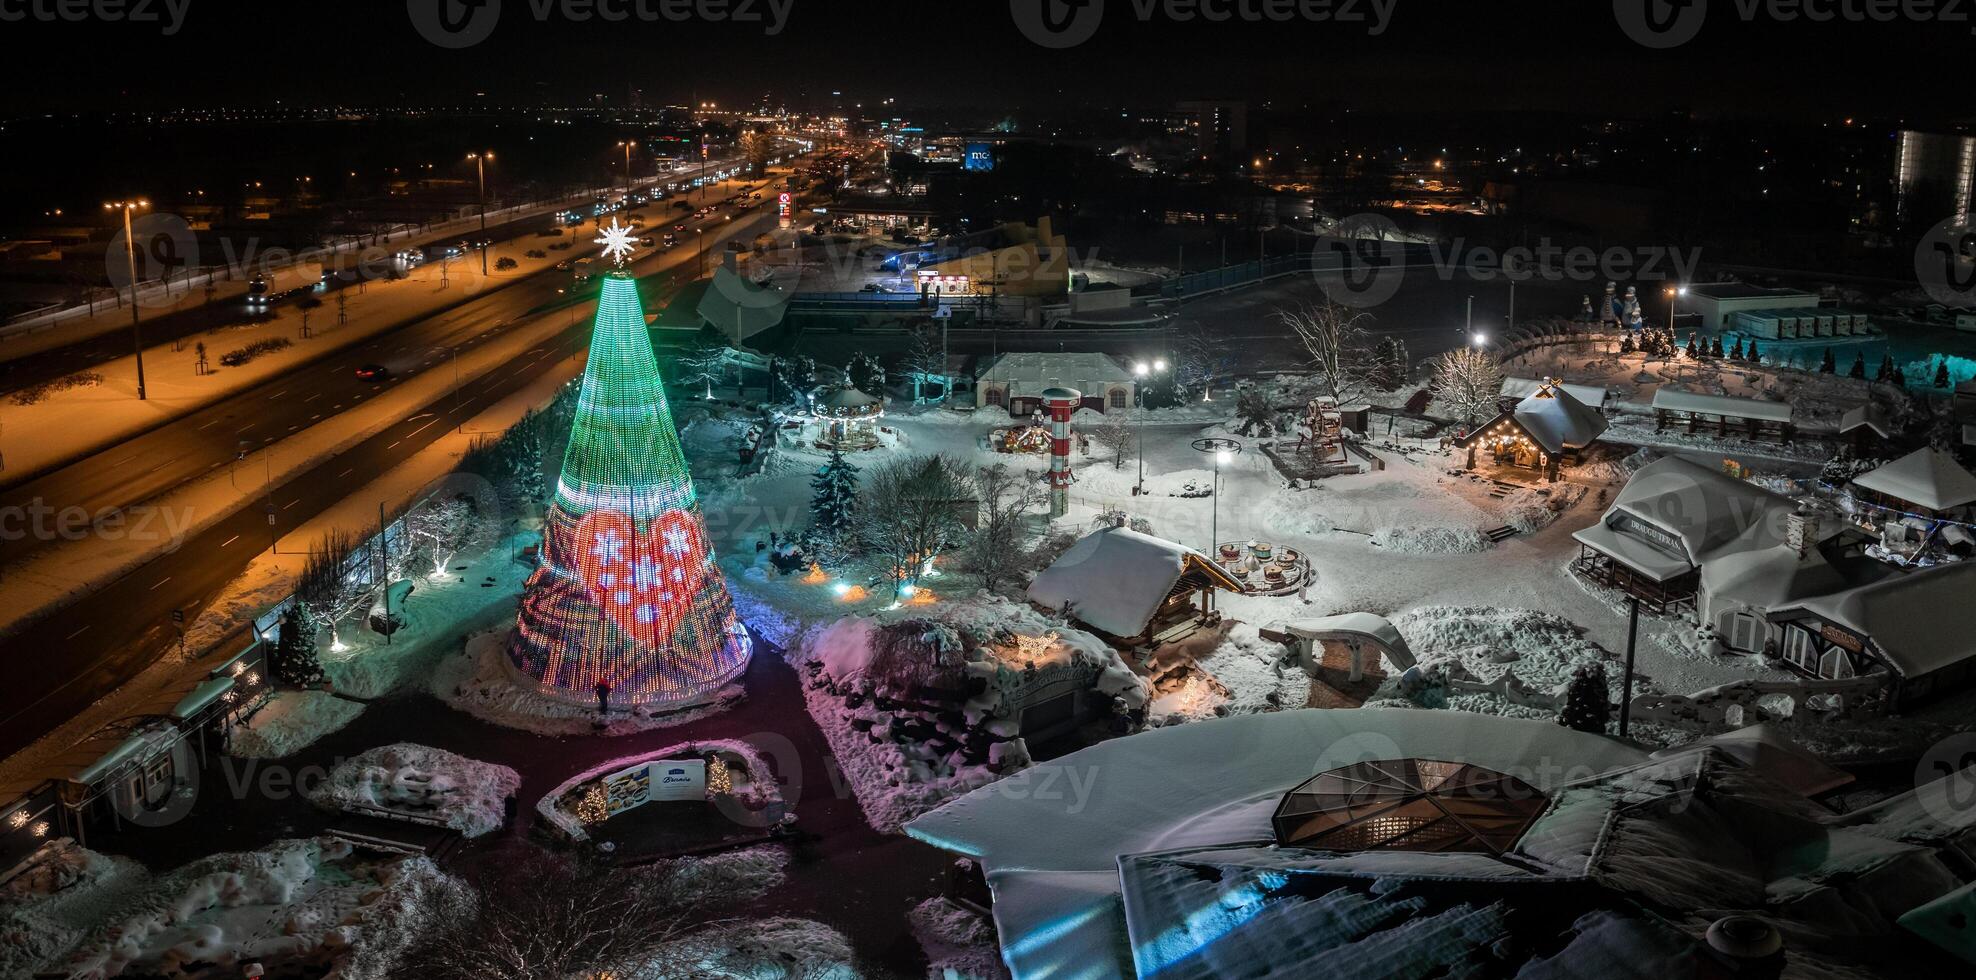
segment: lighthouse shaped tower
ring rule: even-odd
[[[508,654],[514,666],[550,694],[588,702],[605,683],[615,705],[687,705],[704,699],[742,672],[750,655],[750,640],[740,624],[711,549],[694,487],[674,427],[634,281],[620,268],[603,277],[593,337],[562,472],[546,520],[540,565],[528,582]],[[631,231],[613,224],[599,240],[619,266],[630,249]]]

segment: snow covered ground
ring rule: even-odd
[[[719,691],[707,703],[683,709],[657,710],[644,706],[614,706],[608,722],[600,725],[595,705],[546,695],[523,682],[510,666],[506,651],[513,622],[475,634],[438,663],[430,676],[431,692],[444,703],[490,723],[546,735],[572,735],[583,734],[626,735],[679,725],[724,710],[746,695],[738,680]]]
[[[229,754],[243,758],[276,759],[295,753],[320,738],[344,727],[356,719],[364,710],[363,704],[321,691],[290,691],[277,692],[269,702],[253,714],[246,724],[232,731]]]
[[[476,761],[448,751],[414,744],[401,743],[371,749],[336,765],[324,780],[308,789],[309,799],[319,806],[334,811],[352,808],[384,810],[422,820],[437,820],[471,839],[500,829],[505,824],[507,803],[520,786],[520,775],[509,767]]]
[[[32,951],[8,950],[41,969],[61,968],[68,976],[90,980],[128,975],[179,976],[181,966],[202,963],[234,968],[258,961],[278,975],[280,970],[332,970],[347,980],[383,980],[394,975],[396,959],[413,939],[432,891],[450,886],[450,879],[424,858],[378,860],[357,858],[346,843],[321,839],[280,841],[260,851],[213,855],[151,879],[119,871],[83,876],[51,894],[34,896],[16,919],[37,920],[47,928]]]

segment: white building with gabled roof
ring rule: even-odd
[[[975,396],[977,409],[1006,408],[1013,417],[1026,417],[1041,409],[1041,392],[1054,387],[1074,389],[1083,395],[1083,407],[1101,412],[1127,411],[1134,406],[1138,394],[1137,381],[1132,372],[1108,354],[1092,352],[1025,352],[1000,355],[976,377]]]

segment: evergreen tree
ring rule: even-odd
[[[1897,364],[1893,369],[1890,379],[1891,383],[1897,386],[1905,387],[1908,382],[1903,369]]]
[[[1819,373],[1832,374],[1836,373],[1836,360],[1833,352],[1829,347],[1824,350],[1822,361],[1819,369]]]
[[[1701,353],[1698,347],[1698,339],[1695,331],[1691,331],[1688,337],[1685,350],[1687,355],[1690,359],[1695,359],[1700,357]]]
[[[1876,382],[1885,383],[1891,380],[1893,374],[1894,364],[1890,353],[1884,354],[1874,378]]]
[[[1620,354],[1631,354],[1635,352],[1635,344],[1632,335],[1629,333],[1623,336],[1618,349]]]
[[[308,688],[320,684],[324,678],[324,672],[315,650],[316,628],[311,618],[298,601],[284,615],[280,623],[276,646],[271,655],[270,671],[281,684],[293,688]]]
[[[1406,375],[1404,345],[1396,338],[1389,336],[1381,338],[1378,343],[1375,354],[1375,369],[1373,379],[1374,384],[1382,390],[1389,391],[1395,390],[1404,382]]]
[[[817,471],[812,481],[812,532],[820,539],[841,540],[851,527],[857,508],[859,480],[858,471],[840,451],[834,451],[827,463]]]
[[[1730,351],[1729,356],[1732,361],[1740,362],[1745,359],[1743,341],[1739,338],[1735,342]]]
[[[1558,717],[1559,724],[1577,731],[1604,734],[1613,709],[1609,700],[1604,665],[1594,663],[1580,666],[1575,669],[1566,690],[1566,702]]]
[[[1719,336],[1714,338],[1711,345],[1710,354],[1712,358],[1720,359],[1726,356],[1722,340]]]
[[[1855,360],[1848,373],[1849,378],[1864,380],[1866,376],[1866,369],[1863,352],[1858,352],[1856,356]]]
[[[1945,359],[1939,359],[1934,381],[1934,386],[1943,389],[1951,388],[1952,384],[1950,373]]]
[[[1745,357],[1748,362],[1752,364],[1762,364],[1762,357],[1755,339],[1751,339],[1746,352]]]

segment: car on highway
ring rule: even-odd
[[[359,366],[354,372],[358,380],[369,382],[380,382],[387,379],[391,372],[384,365],[372,363]]]

